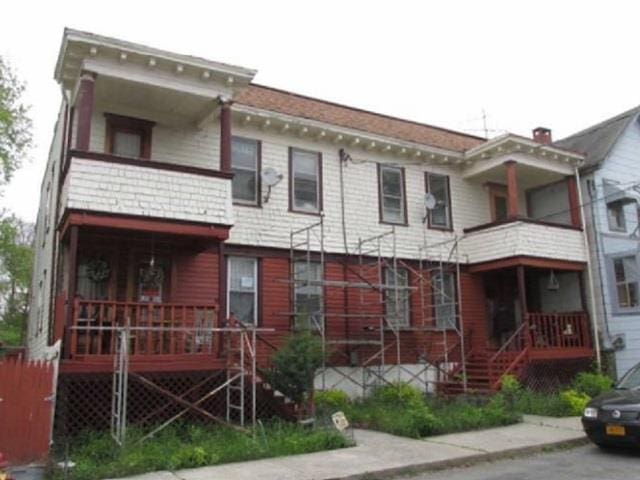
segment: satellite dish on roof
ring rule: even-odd
[[[432,210],[436,207],[437,201],[436,197],[431,193],[426,193],[424,197],[424,204],[426,209],[428,210]]]
[[[268,167],[262,170],[261,176],[263,183],[270,188],[278,184],[282,179],[283,175],[279,173],[272,167]]]
[[[268,167],[263,169],[261,173],[261,178],[263,183],[267,188],[267,192],[263,199],[263,203],[267,203],[270,197],[272,187],[276,185],[282,180],[283,176],[282,174],[277,172],[273,167]]]

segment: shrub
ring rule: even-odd
[[[318,411],[326,413],[333,413],[337,411],[347,411],[349,404],[349,397],[342,390],[333,390],[315,391],[314,398],[315,404]]]
[[[394,383],[377,388],[373,393],[373,399],[387,405],[394,405],[408,407],[416,406],[420,404],[424,404],[424,394],[418,389],[404,382],[394,382]]]
[[[272,357],[272,368],[267,374],[267,379],[272,386],[298,404],[302,404],[310,395],[313,390],[313,384],[316,370],[321,367],[323,359],[322,345],[319,339],[307,331],[294,334],[289,337],[281,349],[274,353]]]
[[[595,397],[608,390],[613,386],[613,380],[608,376],[600,373],[590,372],[582,372],[577,375],[572,384],[573,389],[579,392],[587,395],[592,398]]]
[[[571,415],[577,416],[581,415],[590,399],[590,398],[587,394],[577,391],[573,389],[569,389],[560,393],[559,396],[564,404],[566,405],[568,413]]]
[[[499,396],[503,399],[508,409],[515,410],[517,407],[517,403],[523,392],[523,388],[515,375],[504,375],[501,379]]]

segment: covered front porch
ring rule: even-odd
[[[128,332],[127,350],[131,369],[137,371],[172,371],[224,367],[226,361],[221,357],[223,334],[215,329],[222,329],[224,304],[219,293],[221,282],[219,265],[222,252],[220,232],[210,228],[192,230],[182,224],[163,224],[161,230],[154,229],[155,221],[138,219],[135,226],[120,218],[120,228],[110,225],[116,218],[83,214],[78,218],[69,217],[61,253],[60,271],[64,281],[58,283],[63,287],[56,293],[56,315],[53,335],[63,340],[63,358],[61,368],[65,373],[112,371],[114,354],[122,347],[117,338],[125,328]]]

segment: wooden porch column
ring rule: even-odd
[[[78,98],[76,103],[78,120],[77,127],[75,148],[82,151],[89,151],[91,127],[94,100],[95,78],[95,74],[90,72],[83,72],[81,78],[79,87]]]
[[[71,328],[73,320],[74,308],[77,286],[77,257],[79,228],[76,224],[70,227],[70,233],[68,263],[67,262],[69,276],[68,281],[67,300],[65,322],[63,350],[65,358],[69,358],[71,345],[70,346],[71,336]]]
[[[516,266],[517,272],[517,280],[518,294],[522,318],[523,323],[527,321],[527,317],[528,309],[526,291],[525,266],[521,265]],[[529,331],[527,327],[525,327],[525,346],[529,346]]]
[[[570,213],[571,225],[577,227],[582,227],[581,222],[580,208],[578,195],[577,190],[577,185],[575,176],[568,176],[567,179],[567,183],[568,197]]]
[[[515,219],[519,216],[518,195],[518,191],[516,169],[516,161],[510,160],[505,162],[507,181],[507,215],[509,220]]]
[[[220,105],[221,109],[220,116],[220,170],[224,172],[231,172],[231,138],[232,134],[231,132],[232,128],[231,123],[231,102],[228,101],[224,102],[221,101]]]

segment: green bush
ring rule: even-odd
[[[592,398],[597,396],[612,388],[614,381],[608,376],[600,373],[590,372],[581,372],[576,377],[572,383],[572,388],[578,392],[585,394]]]
[[[424,395],[422,391],[404,382],[394,382],[394,383],[377,388],[373,393],[373,397],[374,401],[378,401],[384,404],[392,405],[405,406],[405,407],[416,406],[420,404],[424,404]]]
[[[319,412],[327,413],[329,414],[338,411],[344,411],[348,410],[349,404],[349,397],[343,391],[334,389],[334,390],[315,391],[314,400],[316,407]]]
[[[572,389],[560,392],[559,396],[566,407],[570,415],[578,416],[581,415],[590,399],[590,397],[586,394]]]

